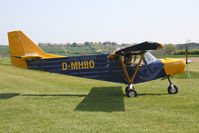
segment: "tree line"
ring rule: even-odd
[[[153,54],[157,56],[170,55],[185,55],[186,51],[186,44],[180,44],[176,45],[172,44],[165,44],[163,49],[156,50],[152,52]],[[199,55],[199,44],[197,43],[191,43],[193,44],[189,44],[188,49],[188,53],[191,55]]]
[[[38,46],[58,46],[67,47],[71,47],[86,46],[127,46],[134,45],[134,43],[130,44],[125,43],[121,44],[119,44],[115,42],[108,41],[106,42],[89,42],[79,43],[75,42],[71,43],[44,43],[40,42],[39,41]]]

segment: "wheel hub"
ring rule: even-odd
[[[171,86],[171,92],[174,93],[176,92],[176,90],[173,84]]]
[[[134,97],[135,95],[136,94],[132,91],[130,91],[129,95],[130,97]]]

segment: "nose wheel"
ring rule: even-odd
[[[136,97],[137,96],[137,92],[136,91],[132,85],[131,83],[129,86],[127,86],[125,90],[127,98],[128,97]]]
[[[170,84],[168,88],[168,93],[171,94],[177,94],[178,92],[178,87],[176,85],[172,84]]]
[[[178,87],[170,81],[170,78],[168,76],[168,80],[170,84],[168,88],[168,93],[171,94],[177,94],[178,92]]]

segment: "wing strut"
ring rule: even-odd
[[[122,65],[123,70],[125,74],[127,80],[129,84],[133,83],[136,75],[140,66],[141,63],[143,59],[145,53],[141,54],[141,57],[137,66],[136,67],[135,71],[131,80],[130,78],[125,65],[121,55],[119,55],[119,58]]]
[[[128,73],[125,65],[121,55],[119,55],[119,58],[122,65],[123,70],[125,74],[126,78],[128,82],[129,84],[131,80],[130,81],[129,74]]]

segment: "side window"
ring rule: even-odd
[[[124,64],[127,66],[131,66],[132,64],[132,55],[125,55],[124,58]]]
[[[125,55],[124,58],[124,64],[127,66],[134,66],[138,65],[139,61],[141,57],[141,55]],[[143,59],[140,65],[141,66],[145,65],[144,64],[144,62]]]
[[[150,64],[156,61],[157,60],[151,53],[147,52],[146,52],[144,56],[144,57],[146,64]]]

